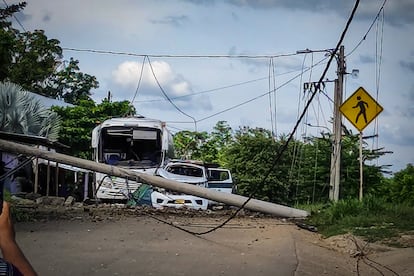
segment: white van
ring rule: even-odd
[[[166,165],[165,167],[157,170],[157,175],[166,179],[172,180],[183,183],[195,185],[205,188],[208,186],[208,177],[206,168],[198,162],[187,160],[174,160]],[[165,191],[153,191],[151,194],[151,198],[152,206],[156,208],[171,207],[178,208],[185,207],[193,209],[207,209],[209,200],[191,195],[187,195],[163,190]]]

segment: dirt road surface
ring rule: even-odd
[[[376,266],[383,274],[364,263],[368,259],[360,259],[357,266],[358,257],[351,257],[351,249],[321,238],[318,234],[302,229],[287,221],[273,218],[240,217],[233,220],[223,228],[208,234],[200,236],[192,235],[148,216],[130,216],[121,218],[111,217],[102,220],[93,220],[80,217],[69,220],[54,220],[50,221],[17,223],[16,228],[18,242],[40,275],[186,275],[315,275],[414,275],[414,248],[377,252],[368,256],[372,259],[384,266]],[[197,217],[169,215],[157,216],[191,231],[199,232],[219,224],[224,218]]]

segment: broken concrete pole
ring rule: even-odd
[[[127,169],[78,158],[66,155],[43,150],[29,146],[16,143],[0,139],[0,149],[12,153],[19,153],[28,156],[34,156],[48,160],[66,164],[114,176],[125,178],[132,179],[158,187],[204,198],[223,203],[228,205],[240,207],[245,203],[248,198],[239,195],[223,193],[209,189],[189,184],[182,183],[156,176],[136,172]],[[255,199],[250,199],[244,207],[244,208],[255,211],[282,217],[287,217],[302,218],[309,215],[306,211]]]

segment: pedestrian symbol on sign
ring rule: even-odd
[[[360,110],[356,118],[355,123],[357,124],[360,116],[363,115],[366,125],[367,123],[366,108],[368,108],[368,103],[367,103],[361,99],[361,96],[357,96],[358,103],[352,108],[360,108]]]
[[[343,115],[361,132],[371,121],[375,119],[380,112],[382,112],[383,108],[366,92],[364,88],[360,87],[340,106],[340,110]]]

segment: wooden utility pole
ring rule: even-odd
[[[244,208],[254,211],[265,213],[281,217],[289,217],[302,218],[308,216],[308,212],[298,209],[259,200],[251,199],[246,203],[248,198],[239,195],[223,193],[194,185],[179,182],[152,175],[137,172],[127,169],[100,163],[53,152],[47,151],[24,145],[4,140],[0,140],[0,149],[5,151],[19,153],[28,156],[35,156],[44,159],[83,168],[92,171],[104,173],[113,176],[137,180],[137,182],[147,183],[154,186],[187,194],[193,195],[234,206],[240,207],[244,205]]]
[[[338,78],[335,82],[334,104],[333,125],[333,142],[332,140],[333,147],[331,156],[330,179],[330,187],[329,196],[330,200],[337,201],[339,200],[340,180],[341,153],[342,126],[342,114],[340,111],[340,106],[342,105],[343,93],[343,80],[346,73],[345,59],[344,52],[344,46],[340,46],[339,53],[337,59],[338,67],[337,72]]]

